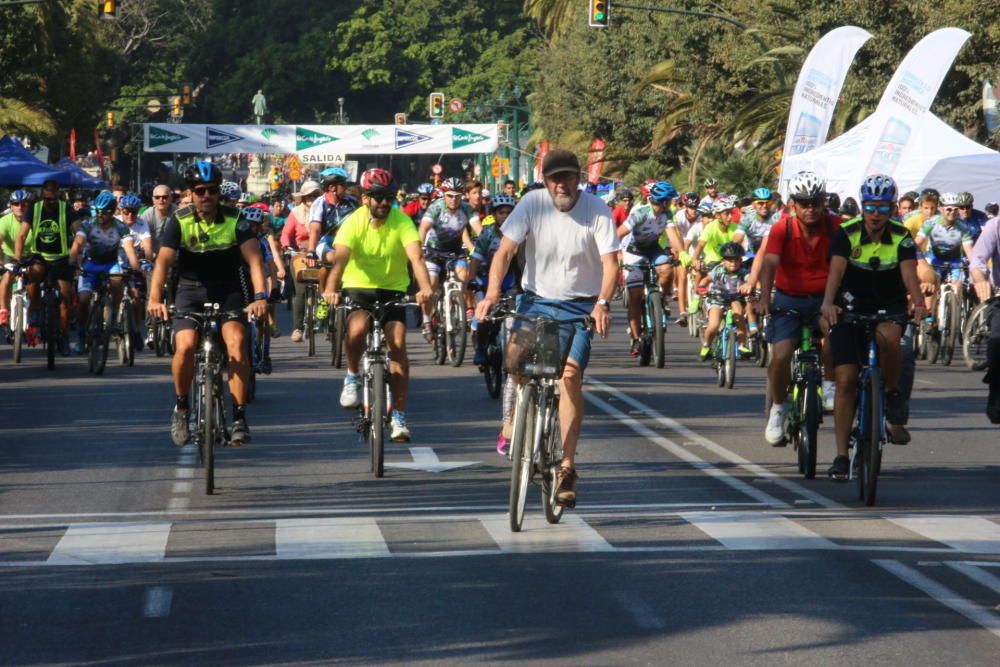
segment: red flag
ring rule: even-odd
[[[76,132],[74,127],[71,131],[69,141],[69,155],[70,159],[74,162],[76,161]]]
[[[543,181],[542,170],[542,164],[549,150],[549,143],[547,140],[543,140],[539,145],[535,169],[534,178],[535,181]]]
[[[603,155],[606,144],[602,139],[595,138],[592,143],[590,149],[590,155],[587,168],[588,174],[588,179],[591,184],[597,184],[603,169]]]
[[[105,167],[103,151],[102,151],[100,138],[96,127],[94,130],[94,135],[95,149],[98,162],[100,178],[104,179],[105,175],[104,167]]]

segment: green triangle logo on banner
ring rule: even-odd
[[[477,143],[489,140],[488,136],[457,128],[452,128],[452,146],[453,150],[471,145]]]
[[[301,151],[310,149],[330,142],[338,141],[338,138],[330,135],[300,127],[296,127],[296,151]]]
[[[190,138],[186,136],[159,126],[149,125],[149,143],[150,149],[179,141]]]

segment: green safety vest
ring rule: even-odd
[[[46,261],[54,261],[69,256],[69,247],[67,235],[67,202],[58,201],[59,217],[58,221],[50,219],[42,219],[42,213],[45,202],[39,202],[34,205],[32,230],[33,234],[30,245],[30,253],[39,255]]]
[[[198,218],[193,207],[186,207],[176,212],[176,216],[180,225],[181,239],[181,245],[186,251],[194,253],[202,253],[226,250],[237,245],[237,238],[238,210],[227,207],[220,207],[219,212],[222,217],[221,222],[205,223]]]
[[[843,223],[841,227],[846,234],[851,246],[851,251],[848,261],[857,268],[868,271],[876,270],[880,272],[894,270],[899,266],[899,249],[901,245],[908,242],[912,244],[912,238],[906,227],[899,223],[892,220],[887,222],[887,228],[883,233],[881,242],[875,243],[866,238],[862,238],[865,233],[864,229],[863,218],[859,217]],[[877,269],[873,269],[870,260],[878,256],[879,264]]]

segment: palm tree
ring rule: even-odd
[[[18,134],[34,136],[51,136],[57,133],[56,127],[50,116],[44,112],[34,108],[23,102],[9,97],[0,97],[0,134]]]
[[[573,6],[582,4],[582,0],[524,0],[524,13],[534,20],[548,39],[556,41],[574,15]]]

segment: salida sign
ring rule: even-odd
[[[345,162],[345,156],[341,154],[309,153],[299,153],[298,158],[302,164],[317,164],[340,163]]]

